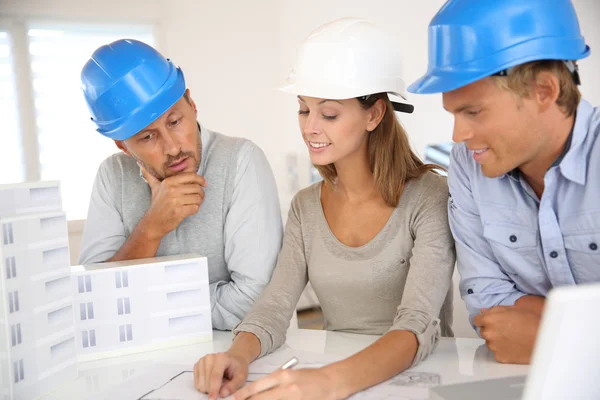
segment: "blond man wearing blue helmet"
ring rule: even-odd
[[[83,68],[81,75],[84,96],[99,133],[114,141],[121,152],[106,159],[100,167],[94,184],[82,245],[80,263],[116,261],[177,254],[194,253],[208,256],[208,261],[213,328],[231,330],[242,320],[270,279],[282,241],[282,227],[278,196],[272,171],[262,151],[248,140],[224,136],[198,124],[196,106],[186,86],[182,70],[151,47],[136,40],[119,40],[96,50]]]
[[[575,9],[570,0],[516,0],[494,1],[450,0],[442,7],[429,26],[429,65],[427,73],[408,89],[415,93],[443,93],[444,108],[454,115],[454,141],[449,170],[449,220],[456,243],[458,267],[461,277],[460,290],[469,312],[471,321],[500,363],[529,363],[546,296],[553,287],[600,281],[600,209],[597,204],[600,192],[600,111],[581,98],[578,88],[580,81],[576,61],[589,56],[590,50],[581,34]]]

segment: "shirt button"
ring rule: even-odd
[[[468,289],[467,292],[467,294],[473,294],[474,293],[472,289]]]
[[[511,235],[509,238],[509,240],[513,243],[515,243],[517,241],[517,237],[515,235]]]
[[[592,242],[593,243],[590,243],[589,247],[591,250],[596,251],[598,249],[598,245],[596,243]]]
[[[550,254],[551,259],[552,258],[556,258],[558,257],[558,253],[556,251],[552,251]]]

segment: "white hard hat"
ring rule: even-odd
[[[342,18],[319,27],[306,38],[299,52],[295,67],[280,90],[289,93],[313,97],[339,100],[360,97],[384,92],[395,96],[406,101],[405,84],[402,78],[403,71],[402,62],[397,45],[388,34],[370,21],[359,18]],[[412,112],[414,106],[393,101],[395,111]]]

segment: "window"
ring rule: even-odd
[[[89,303],[81,303],[80,306],[80,314],[81,320],[94,319],[93,303],[91,302],[87,302]]]
[[[90,275],[85,275],[87,276],[78,276],[78,289],[79,293],[92,292],[91,277]]]
[[[16,268],[15,257],[13,256],[14,257],[9,257],[5,259],[5,263],[6,275],[7,279],[11,279],[16,277]]]
[[[11,326],[11,344],[13,347],[19,344],[21,344],[22,340],[21,331],[21,323],[14,325]]]
[[[131,341],[132,339],[132,326],[131,324],[128,324],[119,326],[120,342]]]
[[[96,345],[95,329],[92,329],[87,331],[82,331],[82,342],[83,348],[91,347],[95,347]]]
[[[19,310],[19,304],[18,293],[19,292],[16,291],[8,293],[9,303],[9,312],[11,313],[20,311]]]
[[[24,374],[23,359],[16,361],[13,362],[13,366],[14,382],[17,383],[23,380],[24,378]]]
[[[151,33],[148,29],[137,31],[101,28],[61,27],[39,25],[29,29],[28,34],[38,139],[41,176],[42,180],[60,179],[65,211],[70,219],[85,219],[93,182],[98,166],[109,155],[117,151],[114,142],[96,133],[81,91],[80,75],[81,69],[92,53],[97,47],[125,37],[134,37],[152,45],[153,41]],[[65,140],[71,149],[81,149],[65,152]],[[61,140],[56,140],[58,131],[61,135]]]
[[[126,271],[118,271],[116,272],[115,273],[115,280],[116,288],[125,288],[129,286],[128,283],[128,272]]]
[[[98,375],[95,375],[91,376],[86,376],[86,392],[96,393],[100,392],[99,385],[99,377]]]
[[[121,298],[117,299],[117,305],[118,315],[129,314],[131,313],[130,306],[130,298]]]
[[[3,224],[3,240],[4,245],[14,244],[13,230],[13,226],[12,223],[6,223],[8,224]]]
[[[122,373],[123,381],[124,381],[128,379],[135,374],[135,369],[124,369],[123,371],[122,369]]]
[[[0,159],[0,182],[28,180],[60,180],[64,207],[69,220],[86,218],[90,194],[98,166],[106,157],[118,151],[112,141],[95,132],[95,126],[90,120],[90,115],[81,90],[80,75],[82,67],[96,48],[122,38],[137,39],[154,46],[153,28],[148,26],[47,23],[10,21],[13,28],[8,31],[0,31],[0,115],[3,121],[3,131],[9,130],[8,141],[3,141],[3,149],[7,156]],[[33,121],[30,126],[23,128],[19,126],[20,117]],[[38,155],[31,160],[32,151]],[[18,117],[18,112],[25,113]],[[24,164],[27,159],[27,169]]]
[[[19,120],[16,116],[18,110],[16,98],[16,81],[13,68],[14,61],[12,53],[10,36],[7,31],[0,30],[0,94],[0,119],[3,125],[2,130],[2,157],[0,157],[0,183],[16,182],[24,180],[24,168],[21,147]]]

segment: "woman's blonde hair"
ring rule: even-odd
[[[556,103],[563,112],[569,117],[575,113],[579,104],[581,98],[581,94],[571,72],[569,70],[563,61],[555,60],[542,60],[522,64],[510,69],[507,76],[492,76],[497,86],[503,89],[508,90],[514,93],[520,98],[527,98],[530,93],[531,87],[540,72],[549,71],[556,75],[558,79],[560,88],[560,93]]]
[[[393,107],[386,93],[379,93],[357,99],[364,109],[368,110],[380,99],[385,102],[386,109],[382,120],[376,128],[369,134],[368,149],[370,169],[374,176],[376,188],[388,206],[397,207],[405,184],[412,179],[418,178],[426,172],[444,168],[431,164],[425,164],[411,149],[406,132],[395,115]],[[335,184],[337,173],[334,164],[315,166],[325,181],[330,184]]]

